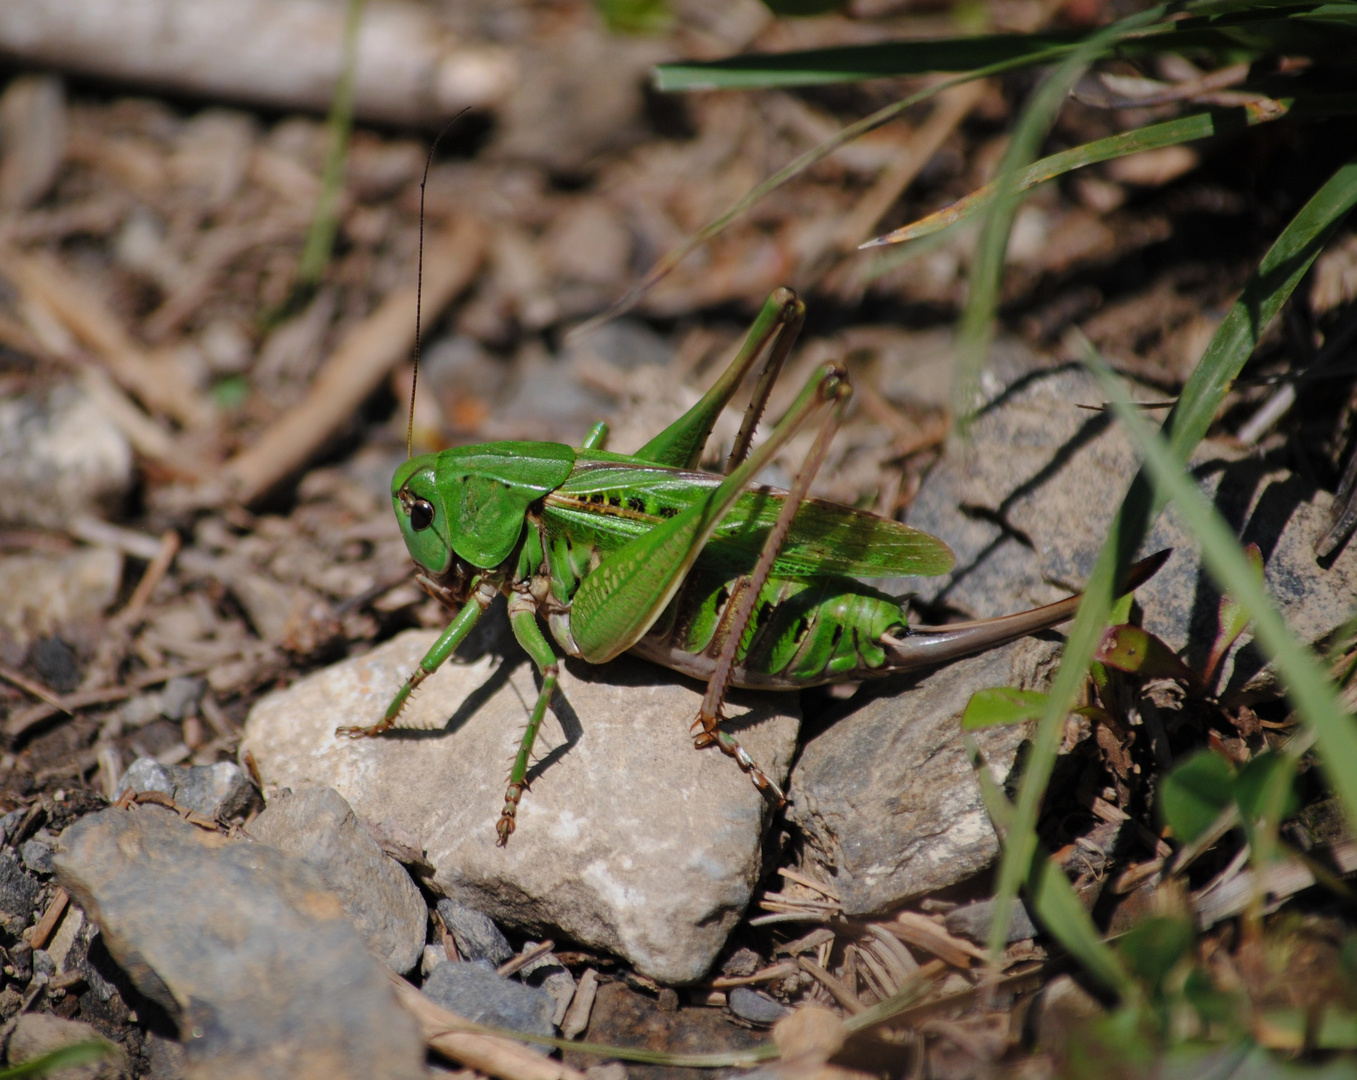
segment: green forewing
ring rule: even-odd
[[[451,547],[462,558],[476,567],[493,568],[509,556],[522,533],[528,506],[565,482],[575,463],[575,451],[561,443],[513,441],[444,449],[437,457],[437,485],[448,516],[448,536]]]
[[[813,498],[803,502],[772,572],[785,577],[850,576],[861,577],[934,576],[948,572],[955,562],[951,550],[937,537],[870,513]],[[655,528],[655,517],[685,509],[697,502],[722,479],[712,474],[627,463],[621,456],[581,452],[574,473],[559,489],[559,494],[583,499],[603,495],[602,513],[590,507],[575,509],[552,501],[549,513],[607,551]],[[780,509],[784,493],[773,489],[753,488],[742,495],[715,532],[702,557],[707,566],[725,562],[737,573],[751,568]],[[645,516],[606,513],[614,497],[622,509],[632,508]]]

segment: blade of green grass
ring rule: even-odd
[[[1117,417],[1144,454],[1145,467],[1161,500],[1170,499],[1200,543],[1203,562],[1219,587],[1246,611],[1253,622],[1255,640],[1275,662],[1291,700],[1304,722],[1316,733],[1316,747],[1323,769],[1342,805],[1351,827],[1357,828],[1357,724],[1343,706],[1339,695],[1314,651],[1296,639],[1260,583],[1234,533],[1185,470],[1173,448],[1140,418],[1118,381],[1090,343],[1085,346],[1085,362],[1097,376]]]
[[[824,85],[878,78],[944,72],[968,72],[995,65],[1034,66],[1051,62],[1075,47],[1083,36],[1082,31],[1025,35],[999,34],[929,40],[913,40],[768,54],[745,55],[704,62],[677,62],[658,65],[655,71],[655,86],[662,92],[719,89],[748,89]]]
[[[321,188],[297,269],[297,287],[302,290],[314,290],[322,280],[331,255],[338,226],[338,211],[353,120],[359,30],[365,0],[347,0],[343,45],[342,64],[327,123],[327,150],[321,178]]]
[[[657,66],[656,87],[662,91],[787,88],[822,85],[941,72],[970,71],[1000,63],[1026,68],[1049,64],[1083,48],[1102,34],[1070,31],[918,39],[730,57],[712,61],[679,61]],[[1357,4],[1322,4],[1311,1],[1293,5],[1244,4],[1203,6],[1190,17],[1174,21],[1163,19],[1168,10],[1160,7],[1155,18],[1138,22],[1135,32],[1102,43],[1089,60],[1114,55],[1130,58],[1174,52],[1208,53],[1220,59],[1243,59],[1282,52],[1304,55],[1345,54],[1357,29]]]
[[[964,435],[978,398],[978,382],[992,338],[1006,251],[1012,224],[1021,200],[1020,175],[1036,155],[1039,146],[1069,92],[1093,60],[1109,48],[1164,16],[1168,6],[1159,5],[1121,20],[1085,37],[1050,73],[1033,94],[1015,124],[995,181],[970,270],[967,298],[958,329],[957,364],[952,384],[953,412],[959,431]]]
[[[1041,925],[1092,975],[1126,1002],[1134,1000],[1138,989],[1117,954],[1102,939],[1100,932],[1062,871],[1051,863],[1042,845],[1038,844],[1035,850],[1033,867],[1028,879],[1030,904]],[[991,775],[973,737],[967,733],[964,743],[978,782],[985,807],[1001,836],[1007,832],[1015,818],[1014,807]]]
[[[78,1066],[94,1062],[109,1056],[115,1051],[107,1041],[100,1039],[86,1041],[57,1049],[32,1060],[6,1068],[0,1068],[0,1080],[17,1080],[40,1077],[59,1070],[73,1070]]]
[[[998,957],[1007,938],[1009,909],[1021,883],[1029,878],[1036,845],[1036,822],[1064,728],[1064,719],[1074,704],[1102,634],[1112,602],[1113,583],[1122,576],[1163,505],[1143,468],[1135,477],[1111,525],[1068,636],[1062,660],[1051,687],[1048,705],[1038,724],[1016,805],[1014,823],[1003,848],[996,887],[996,912],[988,944],[992,955]],[[1267,326],[1308,269],[1330,235],[1357,202],[1357,161],[1342,166],[1296,215],[1273,244],[1218,329],[1163,426],[1176,461],[1185,462],[1207,430],[1224,397]]]
[[[610,307],[570,331],[570,338],[584,335],[629,310],[685,258],[772,192],[848,143],[893,120],[906,110],[957,85],[1007,72],[1015,65],[1012,61],[1005,61],[930,86],[889,105],[843,129],[834,136],[803,154],[763,181],[718,216],[656,262],[638,282]]]
[[[1135,129],[1084,144],[1041,159],[1020,171],[1015,182],[1017,192],[1022,192],[1080,168],[1116,158],[1236,131],[1283,117],[1290,112],[1292,101],[1269,101],[1235,108],[1214,109]],[[865,242],[859,248],[867,248],[916,240],[960,223],[991,204],[997,195],[997,182],[991,182],[946,207],[882,236]],[[1357,95],[1351,100],[1351,109],[1357,112]]]

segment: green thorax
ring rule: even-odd
[[[493,568],[508,558],[522,535],[528,507],[567,480],[575,463],[575,451],[561,443],[517,442],[491,443],[452,448],[408,460],[397,469],[392,480],[393,506],[409,550],[416,562],[436,575],[449,569],[453,553],[476,568]]]

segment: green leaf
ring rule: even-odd
[[[1169,678],[1195,684],[1198,678],[1173,652],[1162,640],[1139,627],[1124,624],[1110,627],[1106,632],[1095,656],[1098,662],[1122,671],[1146,678]]]
[[[242,408],[248,400],[251,390],[250,381],[243,375],[231,375],[218,380],[212,387],[211,393],[216,406],[223,411],[231,412]]]
[[[1190,951],[1195,941],[1195,929],[1186,918],[1167,916],[1151,916],[1134,925],[1117,943],[1117,950],[1127,967],[1156,993],[1160,991],[1167,976]]]
[[[1276,851],[1276,832],[1281,821],[1295,813],[1299,805],[1293,782],[1296,761],[1289,755],[1265,752],[1256,756],[1242,768],[1234,783],[1234,798],[1240,810],[1241,822],[1248,836],[1255,860],[1264,864],[1272,861]]]
[[[1337,1005],[1330,1005],[1323,1010],[1314,1037],[1313,1045],[1317,1050],[1350,1050],[1357,1049],[1357,1015],[1352,1012]]]
[[[1161,1033],[1153,1015],[1142,1001],[1128,1007],[1122,1007],[1107,1015],[1096,1017],[1073,1031],[1064,1053],[1066,1066],[1061,1075],[1086,1080],[1126,1080],[1130,1078],[1155,1075],[1152,1068],[1160,1051]]]
[[[1218,609],[1218,632],[1202,674],[1203,682],[1209,684],[1213,682],[1216,671],[1231,647],[1247,627],[1249,620],[1247,612],[1229,593],[1221,597]],[[1265,581],[1262,554],[1257,544],[1251,542],[1244,550],[1247,559],[1254,570],[1257,583],[1262,586]]]
[[[1201,967],[1193,967],[1184,982],[1183,997],[1197,1013],[1203,1023],[1209,1025],[1221,1025],[1232,1031],[1241,1028],[1248,1004],[1241,994],[1233,994],[1217,989],[1209,973]]]
[[[667,29],[673,22],[673,16],[667,0],[595,0],[596,6],[610,31],[623,34],[635,34],[654,33]]]
[[[1190,843],[1207,830],[1223,810],[1230,805],[1234,795],[1234,769],[1222,755],[1210,750],[1200,750],[1173,766],[1160,783],[1159,808],[1161,818],[1180,842]]]
[[[961,725],[963,731],[971,731],[989,727],[1022,723],[1036,718],[1041,712],[1047,697],[1044,693],[1012,687],[998,687],[981,690],[973,694],[963,714]]]
[[[1243,633],[1248,624],[1248,616],[1246,611],[1228,592],[1220,600],[1218,625],[1221,637],[1227,641],[1226,648]],[[1243,551],[1253,571],[1255,580],[1261,586],[1264,582],[1264,566],[1261,551],[1256,543],[1249,543]]]

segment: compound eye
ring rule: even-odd
[[[427,529],[432,525],[435,511],[431,503],[426,500],[420,499],[414,502],[409,513],[409,519],[414,530],[418,532]]]

